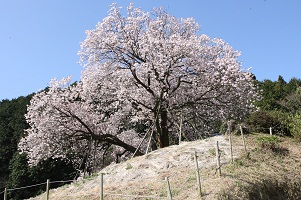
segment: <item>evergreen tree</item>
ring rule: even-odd
[[[32,97],[32,94],[24,97],[23,96],[10,100],[4,100],[0,101],[0,175],[0,193],[6,188],[17,188],[39,183],[46,182],[47,179],[54,180],[69,180],[74,178],[76,170],[72,166],[72,165],[64,160],[51,158],[40,163],[34,167],[28,167],[28,160],[26,154],[20,154],[17,148],[20,139],[23,134],[25,129],[29,128],[24,116],[28,106]],[[25,190],[17,190],[9,192],[9,199],[21,199],[28,198],[35,195],[41,191],[45,190],[45,184],[39,187],[29,188]],[[51,188],[60,186],[62,184],[53,184]],[[0,196],[0,200],[4,197]]]
[[[10,161],[13,157],[14,154],[17,150],[17,145],[24,130],[29,127],[25,120],[24,116],[26,112],[27,106],[32,96],[33,95],[29,95],[25,97],[22,96],[16,99],[10,100],[2,100],[0,103],[0,173],[1,171],[0,178],[0,191],[4,190],[8,183],[9,173],[9,165]]]

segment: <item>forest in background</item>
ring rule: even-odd
[[[26,122],[24,116],[28,105],[33,94],[24,97],[23,96],[10,100],[2,100],[0,103],[0,170],[0,192],[7,188],[15,188],[45,182],[46,179],[55,180],[68,180],[76,178],[80,169],[76,169],[68,161],[60,159],[50,159],[40,162],[37,166],[29,167],[27,163],[27,158],[25,154],[20,154],[17,149],[18,143],[25,131],[29,126]],[[301,80],[297,78],[293,78],[287,83],[280,75],[277,81],[266,80],[262,81],[255,81],[262,96],[262,99],[255,103],[259,110],[249,114],[248,117],[237,123],[244,124],[247,129],[251,132],[269,132],[268,128],[273,127],[274,133],[283,136],[287,136],[294,137],[297,141],[301,141],[301,127],[300,123],[301,115]],[[31,188],[25,191],[16,190],[9,195],[13,199],[22,199],[30,197],[42,192],[45,186]],[[221,132],[226,129],[221,121]],[[61,186],[58,184],[51,187],[56,187]],[[0,199],[4,197],[0,196]]]

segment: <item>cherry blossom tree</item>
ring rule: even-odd
[[[168,14],[161,8],[155,9],[151,12],[145,12],[131,4],[127,9],[127,16],[122,16],[122,10],[114,5],[110,9],[109,16],[97,24],[95,29],[87,31],[87,38],[81,45],[79,55],[85,68],[84,79],[97,76],[100,78],[119,74],[119,78],[109,87],[114,88],[117,84],[120,89],[119,97],[130,101],[139,114],[138,120],[145,120],[144,116],[155,125],[154,140],[162,147],[168,146],[170,137],[177,132],[174,127],[179,121],[177,115],[182,114],[186,134],[194,135],[206,133],[211,128],[214,121],[229,118],[238,118],[247,113],[252,106],[252,100],[258,97],[252,79],[252,74],[246,70],[241,69],[241,64],[238,60],[240,53],[232,49],[230,45],[219,39],[211,39],[205,35],[198,36],[199,25],[192,18],[184,19],[178,19]],[[92,88],[93,82],[85,86]]]
[[[107,17],[92,30],[86,31],[87,36],[79,52],[80,60],[84,68],[81,81],[73,85],[68,85],[70,78],[59,81],[53,80],[48,91],[37,93],[31,100],[26,118],[31,127],[18,145],[21,150],[28,153],[31,163],[35,164],[40,160],[49,157],[59,157],[74,156],[77,162],[87,149],[94,150],[96,157],[111,147],[110,151],[121,154],[127,153],[139,155],[143,154],[148,146],[145,138],[152,142],[152,149],[169,146],[177,139],[179,131],[187,140],[194,140],[210,132],[215,122],[225,119],[242,117],[252,109],[252,101],[257,98],[256,89],[253,84],[252,75],[248,70],[243,70],[238,59],[240,53],[220,39],[211,39],[205,35],[198,35],[199,26],[192,18],[184,19],[178,19],[168,14],[161,8],[155,9],[151,12],[145,12],[131,4],[127,9],[127,15],[122,15],[122,9],[113,4]],[[95,146],[91,145],[91,141],[96,141]]]

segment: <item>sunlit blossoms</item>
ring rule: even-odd
[[[95,29],[87,31],[87,38],[81,45],[79,55],[84,68],[81,82],[71,87],[51,87],[49,91],[36,94],[28,108],[28,113],[26,117],[31,126],[26,137],[21,141],[20,146],[23,151],[29,152],[29,157],[38,160],[51,155],[62,156],[68,152],[77,151],[87,144],[90,137],[95,141],[114,144],[120,152],[133,152],[142,140],[151,141],[152,148],[169,146],[178,136],[178,132],[182,133],[185,140],[194,140],[211,132],[215,123],[226,119],[241,118],[252,108],[252,101],[257,98],[256,89],[253,84],[251,72],[241,69],[241,64],[238,60],[239,53],[221,39],[211,39],[205,35],[198,36],[199,26],[192,18],[184,19],[178,19],[168,14],[161,8],[155,9],[151,12],[145,12],[131,5],[127,9],[127,16],[122,15],[122,11],[116,5],[112,5],[109,14],[103,21],[98,23]],[[140,155],[146,149],[147,142],[143,142],[138,151]],[[115,140],[98,140],[106,135],[114,136]]]

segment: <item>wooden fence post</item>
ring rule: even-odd
[[[165,177],[165,179],[167,183],[167,191],[169,200],[172,200],[172,195],[170,185],[168,178],[169,177]]]
[[[233,154],[232,141],[232,134],[230,131],[229,136],[230,150],[231,163],[233,163]]]
[[[7,188],[5,188],[4,193],[4,200],[7,200]]]
[[[218,141],[216,141],[216,153],[217,165],[217,169],[216,170],[218,171],[218,175],[221,176],[221,170],[220,161],[220,157],[219,148]]]
[[[103,200],[104,199],[103,194],[103,173],[101,173],[100,176],[100,200]]]
[[[247,151],[246,147],[245,140],[243,132],[242,126],[240,126],[241,135],[242,135],[243,144],[245,152]]]
[[[182,112],[181,110],[180,117],[179,131],[179,145],[182,141],[182,129],[183,119]]]
[[[49,200],[49,191],[50,183],[49,179],[47,179],[46,186],[46,200]]]
[[[200,176],[198,162],[197,158],[197,154],[195,151],[194,159],[195,157],[196,169],[197,182],[198,186],[198,191],[200,199],[202,199],[201,187]]]

